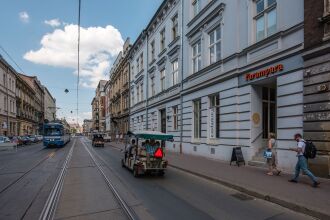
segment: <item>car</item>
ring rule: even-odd
[[[94,134],[93,137],[92,142],[92,146],[95,147],[99,147],[97,146],[101,147],[104,147],[104,139],[102,134]]]
[[[0,136],[0,147],[3,148],[11,148],[17,146],[17,144],[12,142],[11,141],[8,137],[4,136]]]
[[[33,143],[37,143],[38,141],[38,139],[36,135],[30,135],[28,136],[31,142]]]
[[[38,141],[42,141],[43,140],[43,136],[41,135],[36,135],[36,137]]]
[[[30,136],[24,135],[26,136],[21,136],[20,139],[22,140],[23,144],[24,145],[28,145],[32,143],[30,138],[28,137]]]
[[[135,178],[143,174],[150,174],[154,173],[160,176],[164,175],[167,168],[168,161],[165,157],[165,141],[173,141],[173,135],[168,134],[156,131],[140,131],[135,133],[129,132],[127,134],[127,140],[130,138],[136,140],[135,146],[131,146],[126,142],[125,146],[124,155],[121,161],[122,167],[125,167],[132,171]]]
[[[104,134],[104,138],[103,136],[105,142],[111,142],[111,136],[107,134],[105,136]]]

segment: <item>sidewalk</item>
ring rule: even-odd
[[[202,157],[176,153],[167,151],[166,156],[169,162],[169,166],[215,181],[250,195],[273,202],[296,211],[304,213],[322,219],[330,219],[330,180],[318,178],[321,183],[318,188],[311,187],[311,180],[306,176],[300,176],[299,183],[297,184],[287,182],[293,175],[281,174],[281,176],[266,176],[266,169],[262,169],[248,166],[242,166],[238,167],[235,165],[230,166],[228,162],[219,161]],[[114,147],[122,149],[124,144],[112,142],[109,144]]]

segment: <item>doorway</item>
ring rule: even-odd
[[[271,87],[262,87],[262,123],[263,135],[263,139],[268,139],[269,137],[269,133],[276,133],[277,126],[276,119],[277,115],[276,114],[276,89]]]

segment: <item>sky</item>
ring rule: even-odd
[[[76,123],[77,116],[76,111],[77,61],[78,0],[1,0],[0,19],[1,32],[0,37],[0,53],[18,72],[22,72],[27,75],[35,75],[48,89],[56,100],[58,109],[57,113],[58,117],[65,117],[69,123]],[[163,0],[81,0],[80,59],[79,108],[78,120],[81,125],[83,119],[91,118],[91,101],[95,94],[95,89],[99,80],[109,78],[109,71],[118,53],[122,50],[122,45],[128,36],[132,44],[146,26]],[[69,92],[65,93],[66,88]]]

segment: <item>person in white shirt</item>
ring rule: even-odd
[[[303,170],[305,174],[309,176],[313,182],[312,186],[315,187],[316,187],[320,184],[317,180],[313,173],[308,170],[307,165],[307,160],[305,156],[304,155],[306,145],[304,139],[302,139],[302,135],[298,133],[294,135],[294,138],[297,142],[297,147],[295,148],[290,148],[290,150],[297,152],[297,156],[298,160],[295,169],[295,175],[293,179],[289,180],[289,182],[297,183],[300,172],[300,170]]]

